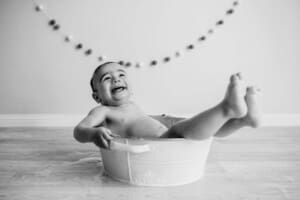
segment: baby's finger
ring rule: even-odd
[[[110,134],[110,135],[115,138],[116,137],[120,137],[120,135],[113,133]]]
[[[106,128],[105,131],[107,134],[111,134],[112,133],[111,130]]]
[[[98,137],[94,140],[94,144],[99,147],[102,147],[102,142],[100,137]]]
[[[110,133],[104,132],[102,135],[104,139],[108,140],[112,140],[113,138]]]
[[[104,148],[108,148],[109,146],[108,142],[104,137],[102,134],[101,137],[100,135],[102,145],[100,145]]]

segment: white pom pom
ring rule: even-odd
[[[137,62],[135,66],[137,68],[143,67],[144,65],[145,64],[141,62]]]
[[[72,41],[73,37],[72,35],[68,35],[66,36],[65,37],[65,41],[68,42]]]
[[[106,60],[106,56],[102,55],[101,54],[98,58],[99,61],[101,62],[105,60]]]
[[[182,51],[176,51],[175,53],[175,57],[179,57],[182,56]]]
[[[43,5],[37,5],[35,8],[36,11],[40,11],[44,10],[44,9]]]

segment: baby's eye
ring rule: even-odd
[[[109,76],[107,76],[103,78],[102,81],[106,81],[111,79],[111,77]]]
[[[119,77],[125,77],[125,74],[120,74]]]

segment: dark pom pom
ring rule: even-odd
[[[189,51],[190,50],[194,49],[194,46],[195,45],[191,44],[186,47]]]
[[[166,57],[162,60],[165,62],[169,62],[170,61],[170,57]]]
[[[51,26],[54,26],[56,23],[57,22],[53,19],[52,19],[47,23]]]
[[[80,49],[84,46],[80,43],[76,45],[76,49]]]
[[[207,38],[205,36],[201,36],[198,40],[199,41],[203,41]]]
[[[104,59],[104,57],[103,56],[99,56],[98,59],[101,63]]]
[[[125,63],[124,61],[119,61],[118,63],[123,66]]]
[[[126,67],[130,67],[131,66],[131,62],[126,62],[125,65]]]
[[[157,61],[156,60],[152,60],[150,63],[151,66],[153,66],[157,65]]]
[[[53,26],[53,30],[57,30],[61,27],[57,24]]]
[[[92,54],[92,50],[90,49],[89,49],[85,51],[85,55],[89,55]]]
[[[216,25],[220,25],[224,24],[224,21],[223,20],[219,20],[216,24]]]
[[[228,15],[232,14],[234,11],[233,9],[229,9],[226,13]]]

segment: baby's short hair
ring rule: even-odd
[[[94,83],[97,76],[96,76],[98,72],[99,72],[101,68],[107,65],[112,64],[118,64],[117,62],[109,61],[110,62],[106,62],[100,65],[95,69],[91,79],[90,81],[90,85],[93,92],[97,92],[97,90]]]

